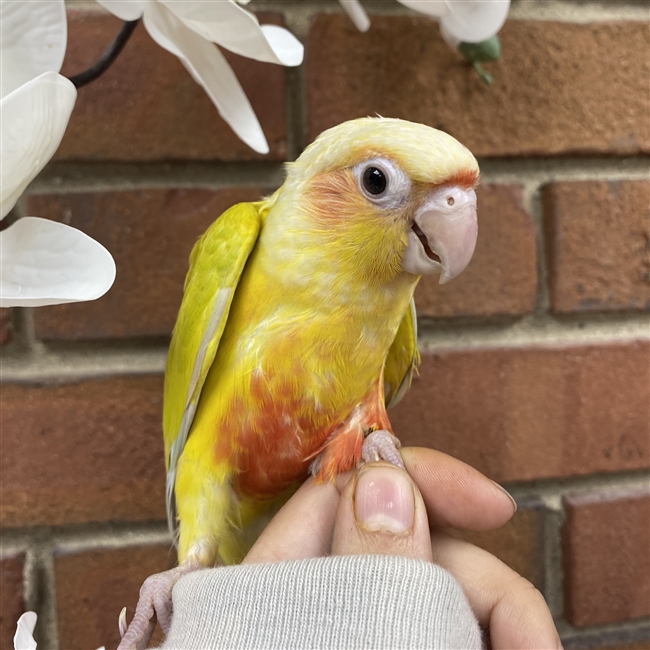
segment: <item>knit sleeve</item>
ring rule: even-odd
[[[170,632],[162,648],[169,650],[263,649],[267,648],[298,649],[336,649],[417,648],[478,650],[482,648],[481,632],[461,587],[449,573],[433,563],[401,557],[400,556],[340,556],[263,564],[235,566],[197,571],[182,578],[173,590],[174,615]]]

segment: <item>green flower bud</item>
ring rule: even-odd
[[[457,48],[466,59],[473,63],[479,62],[494,61],[499,60],[501,53],[501,48],[498,36],[495,35],[489,39],[478,43],[472,43],[462,42]]]

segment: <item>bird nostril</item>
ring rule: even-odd
[[[447,203],[449,206],[453,206],[455,203],[455,201],[453,197],[449,196],[447,199]]]

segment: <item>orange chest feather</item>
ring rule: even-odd
[[[216,422],[213,451],[216,462],[227,461],[236,470],[233,486],[239,494],[251,496],[272,496],[306,476],[310,464],[324,445],[334,437],[337,441],[337,463],[331,474],[350,469],[359,461],[364,430],[389,427],[383,401],[382,372],[385,353],[369,351],[364,368],[354,368],[329,355],[326,343],[321,349],[311,349],[307,356],[297,353],[299,345],[293,351],[276,344],[267,358],[267,362],[244,374],[247,379],[239,384],[239,393],[231,397],[222,417]]]

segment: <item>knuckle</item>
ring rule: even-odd
[[[378,531],[374,532],[364,531],[360,538],[363,553],[372,554],[386,554],[411,557],[417,555],[417,550],[415,547],[413,536],[410,531],[403,533],[394,534],[386,531]]]
[[[534,584],[524,577],[518,574],[514,579],[514,587],[517,593],[533,602],[534,604],[546,606],[546,601],[542,593]]]

